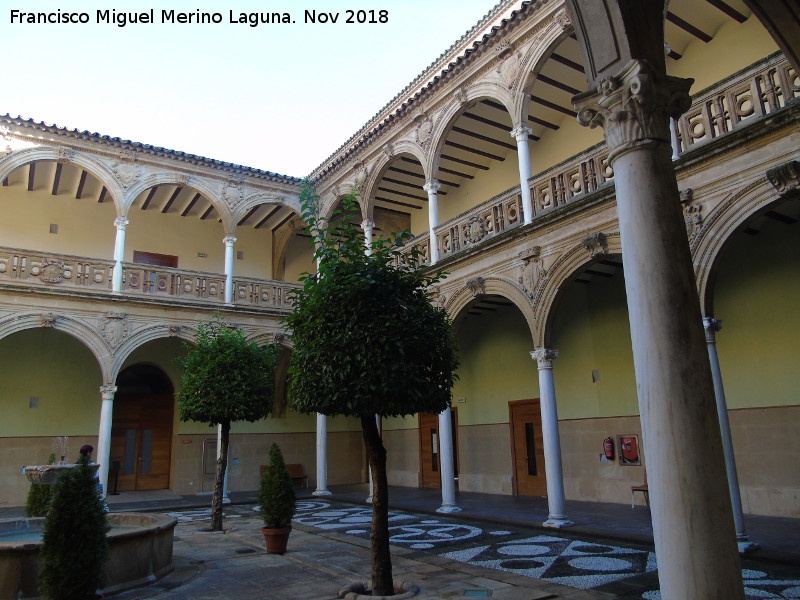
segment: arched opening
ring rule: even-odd
[[[109,492],[164,489],[169,487],[174,407],[174,389],[168,376],[159,368],[153,365],[140,363],[124,369],[117,378],[117,391],[115,395],[111,441],[109,481]]]
[[[541,416],[538,410],[530,411],[539,395],[536,374],[536,364],[531,358],[532,343],[527,322],[521,311],[511,300],[499,295],[488,294],[477,297],[460,312],[456,319],[456,338],[460,357],[459,378],[453,389],[454,405],[458,410],[459,439],[458,452],[460,490],[493,493],[546,495],[546,486],[543,447],[541,440]]]
[[[423,168],[417,157],[407,153],[403,153],[393,158],[384,170],[383,174],[376,184],[372,193],[373,219],[375,225],[374,236],[378,237],[383,233],[410,231],[414,237],[428,232],[428,197],[423,188],[426,182]],[[446,190],[438,192],[446,195]]]

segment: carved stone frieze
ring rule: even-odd
[[[114,312],[108,312],[100,321],[98,325],[98,331],[106,342],[112,349],[116,349],[130,334],[131,326],[126,313]]]
[[[466,286],[475,297],[481,296],[485,295],[485,282],[484,278],[480,277],[476,277],[471,279],[466,282]]]
[[[659,78],[644,61],[630,61],[617,76],[609,76],[600,81],[596,89],[576,96],[573,101],[578,111],[578,122],[591,128],[602,126],[605,130],[607,143],[610,151],[609,160],[611,164],[620,153],[642,145],[657,142],[670,144],[671,135],[668,117],[677,117],[689,108],[691,101],[688,91],[692,81],[675,77]]]
[[[606,235],[601,232],[597,232],[580,241],[581,245],[588,251],[591,257],[594,257],[608,254],[608,240]]]
[[[767,171],[766,175],[770,183],[779,193],[784,194],[791,192],[800,190],[800,162],[796,161],[790,161],[788,163]]]

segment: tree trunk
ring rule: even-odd
[[[373,509],[371,531],[372,583],[372,596],[390,596],[394,594],[391,559],[389,543],[388,506],[388,484],[386,470],[386,451],[381,440],[374,415],[361,416],[361,425],[371,472],[373,479]]]
[[[220,423],[220,452],[217,460],[215,485],[212,498],[211,521],[211,531],[223,531],[223,497],[224,483],[227,466],[230,426],[230,422]]]

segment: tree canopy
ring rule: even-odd
[[[218,314],[211,321],[199,323],[194,346],[187,346],[187,352],[181,363],[184,370],[181,388],[178,393],[180,420],[205,422],[212,426],[239,421],[255,422],[268,416],[274,404],[274,375],[277,362],[277,347],[273,345],[262,345],[246,341],[244,331],[225,324]]]
[[[442,278],[444,273],[430,273],[419,267],[419,252],[401,253],[399,248],[410,236],[406,233],[394,234],[372,243],[372,254],[366,254],[363,235],[351,222],[350,215],[356,207],[355,193],[345,197],[332,225],[324,223],[316,214],[316,196],[306,187],[301,198],[306,222],[316,242],[317,274],[303,276],[303,287],[294,294],[294,310],[286,320],[294,344],[290,364],[289,397],[294,408],[304,413],[317,412],[328,415],[364,416],[368,415],[399,416],[425,412],[439,412],[449,407],[457,362],[451,322],[444,310],[432,304],[428,288]]]

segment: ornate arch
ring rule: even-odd
[[[426,161],[423,165],[423,169],[426,174],[437,174],[440,157],[445,140],[451,126],[457,118],[475,102],[481,98],[490,98],[502,104],[506,109],[513,121],[514,108],[517,103],[514,93],[501,83],[497,81],[482,80],[473,84],[459,88],[451,101],[438,116],[433,127],[431,149]]]
[[[699,234],[694,238],[691,248],[694,259],[695,272],[703,315],[713,316],[713,298],[715,277],[724,249],[728,244],[732,235],[743,223],[782,197],[766,178],[760,178],[724,200],[705,221]]]
[[[365,218],[374,221],[374,204],[373,200],[376,189],[392,162],[403,154],[407,154],[412,156],[418,160],[422,166],[426,182],[430,178],[429,174],[425,170],[427,159],[425,152],[422,147],[418,144],[409,140],[405,139],[397,142],[385,145],[385,150],[376,163],[369,176],[363,185],[363,197],[366,203],[365,210],[366,214]]]
[[[564,289],[578,271],[605,256],[617,254],[621,255],[622,250],[620,236],[618,232],[606,234],[597,232],[586,238],[556,259],[548,271],[545,277],[541,279],[533,293],[533,311],[536,328],[534,332],[534,346],[538,348],[549,347],[551,323],[557,300]]]
[[[14,151],[0,161],[0,180],[4,180],[17,168],[39,161],[54,161],[78,166],[84,169],[95,177],[105,186],[115,205],[118,216],[122,216],[128,211],[124,204],[124,188],[110,164],[86,152],[78,151],[68,147],[62,146],[53,147],[49,146],[37,146]]]
[[[36,311],[38,312],[14,313],[0,319],[0,339],[24,330],[40,328],[49,328],[66,333],[77,340],[89,350],[97,362],[104,385],[113,381],[111,377],[112,354],[108,346],[94,329],[87,324],[73,317],[62,315],[49,311]]]
[[[196,326],[180,325],[165,323],[155,323],[139,329],[130,335],[117,349],[114,353],[110,371],[111,377],[109,381],[114,382],[121,371],[125,360],[137,349],[148,342],[164,338],[177,338],[189,343],[193,343],[197,329]]]
[[[191,187],[208,199],[218,211],[222,220],[226,233],[231,233],[230,227],[232,219],[230,206],[223,200],[218,182],[212,182],[206,179],[178,172],[165,170],[158,170],[147,174],[141,178],[125,193],[124,210],[126,214],[137,197],[149,188],[160,185],[174,185],[184,187]]]
[[[565,7],[561,8],[550,15],[549,19],[542,23],[532,40],[526,42],[528,48],[521,60],[521,76],[513,87],[517,100],[514,113],[511,111],[513,123],[526,123],[528,116],[528,106],[526,90],[528,90],[553,50],[564,40],[569,37],[572,31],[571,21]]]
[[[524,291],[518,283],[505,277],[493,276],[489,277],[476,277],[465,281],[464,286],[454,293],[445,304],[444,308],[456,323],[463,317],[465,309],[475,300],[483,296],[495,295],[503,297],[509,300],[520,310],[528,325],[532,338],[536,330],[535,319],[530,301]]]

